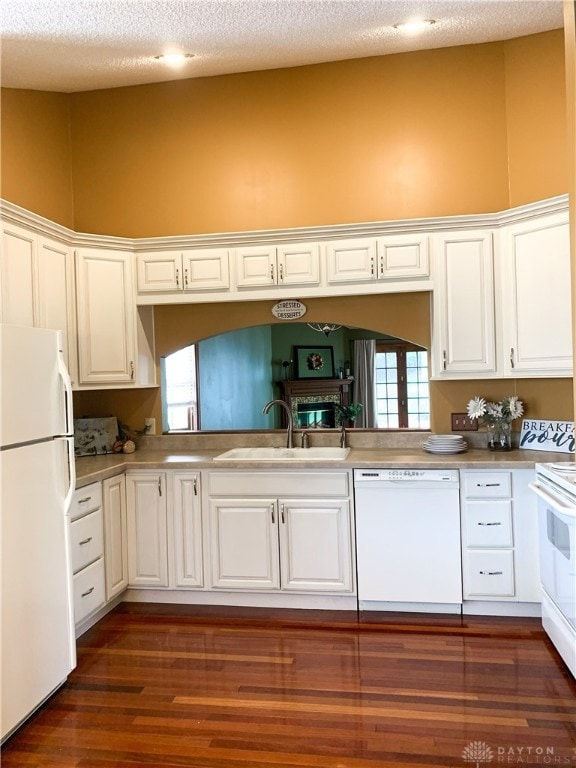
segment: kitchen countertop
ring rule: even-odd
[[[194,449],[187,451],[141,449],[132,454],[114,454],[76,458],[76,487],[80,488],[92,482],[99,481],[130,470],[233,469],[251,470],[274,469],[287,470],[373,468],[405,468],[440,469],[448,467],[456,469],[503,469],[532,468],[536,463],[574,460],[571,454],[521,450],[517,449],[503,453],[473,448],[464,453],[435,455],[427,453],[420,448],[353,448],[345,460],[334,461],[318,460],[304,462],[284,461],[225,461],[213,462],[214,457],[222,453],[223,449],[217,450]]]

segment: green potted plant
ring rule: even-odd
[[[351,404],[344,405],[336,404],[336,407],[341,414],[343,418],[347,420],[353,424],[363,407],[363,403],[349,403]]]

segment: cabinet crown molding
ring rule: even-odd
[[[6,200],[0,199],[0,216],[3,222],[25,227],[39,234],[51,237],[73,247],[103,247],[134,252],[144,252],[152,250],[175,250],[216,247],[237,247],[249,245],[309,241],[317,242],[365,236],[378,236],[424,232],[429,233],[447,231],[496,228],[548,214],[567,211],[569,206],[568,193],[494,213],[394,220],[282,229],[216,233],[146,238],[130,238],[77,232],[47,219]]]

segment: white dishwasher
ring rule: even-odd
[[[460,613],[462,604],[461,545],[460,530],[459,475],[457,470],[407,469],[354,469],[354,485],[356,516],[358,596],[360,610],[379,610],[445,612]]]

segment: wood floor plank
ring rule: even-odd
[[[2,768],[132,768],[158,766],[164,768],[406,768],[468,766],[463,756],[467,745],[480,742],[493,751],[493,764],[526,764],[527,752],[547,751],[548,764],[576,766],[576,685],[543,633],[538,620],[495,617],[412,616],[381,614],[360,622],[358,614],[306,611],[281,611],[122,604],[79,639],[78,666],[67,683],[2,749]]]

